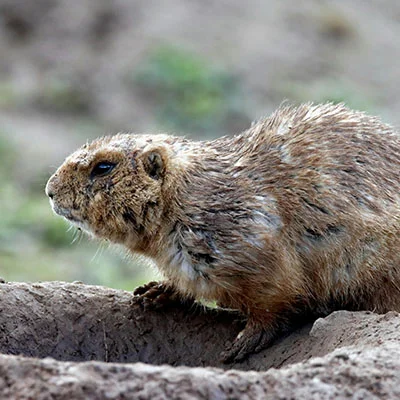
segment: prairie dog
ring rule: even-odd
[[[46,191],[55,212],[95,236],[125,245],[131,252],[144,254],[154,259],[165,278],[161,284],[153,283],[137,290],[142,299],[154,300],[178,294],[181,298],[215,300],[223,306],[238,310],[247,318],[247,325],[223,355],[225,361],[240,361],[250,353],[264,348],[289,324],[293,316],[308,312],[323,316],[336,309],[371,310],[381,313],[400,308],[400,134],[375,118],[339,105],[327,104],[319,105],[305,104],[298,107],[283,106],[269,117],[260,120],[243,133],[210,141],[194,141],[167,135],[119,134],[98,139],[69,156],[47,183]]]

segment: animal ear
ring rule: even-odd
[[[161,179],[164,175],[165,169],[165,158],[163,153],[161,149],[152,149],[143,153],[142,157],[144,169],[145,171],[152,179],[157,180]]]

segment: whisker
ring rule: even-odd
[[[80,245],[83,239],[84,235],[84,234],[82,230],[80,229],[78,229],[79,235],[78,245],[79,243]]]
[[[82,231],[79,229],[75,229],[74,232],[74,236],[72,241],[71,244],[72,245],[78,242],[79,243],[80,243],[82,236]],[[70,229],[68,231],[75,228],[75,227],[71,225]]]
[[[100,242],[100,243],[95,253],[92,258],[91,257],[90,263],[93,263],[97,257],[102,255],[104,250],[104,246],[103,242]]]

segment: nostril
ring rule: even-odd
[[[52,185],[47,184],[45,190],[46,195],[51,199],[53,199],[55,195],[54,191],[52,187]]]
[[[55,196],[54,184],[55,182],[55,175],[53,175],[48,181],[45,188],[45,194],[51,199],[53,199]]]

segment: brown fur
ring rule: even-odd
[[[271,117],[261,120],[240,135],[202,142],[196,142],[165,135],[118,135],[99,139],[72,154],[47,183],[47,192],[52,198],[54,210],[95,235],[125,245],[133,252],[140,252],[153,258],[166,278],[164,285],[153,290],[160,291],[173,289],[185,297],[204,298],[240,311],[248,317],[247,325],[225,356],[226,361],[243,359],[249,352],[262,349],[296,314],[309,311],[321,316],[337,308],[374,310],[381,313],[391,310],[400,310],[400,136],[392,128],[365,114],[349,110],[341,105],[306,105],[298,107],[281,107]],[[117,167],[105,177],[90,178],[91,169],[100,161],[115,162]]]

